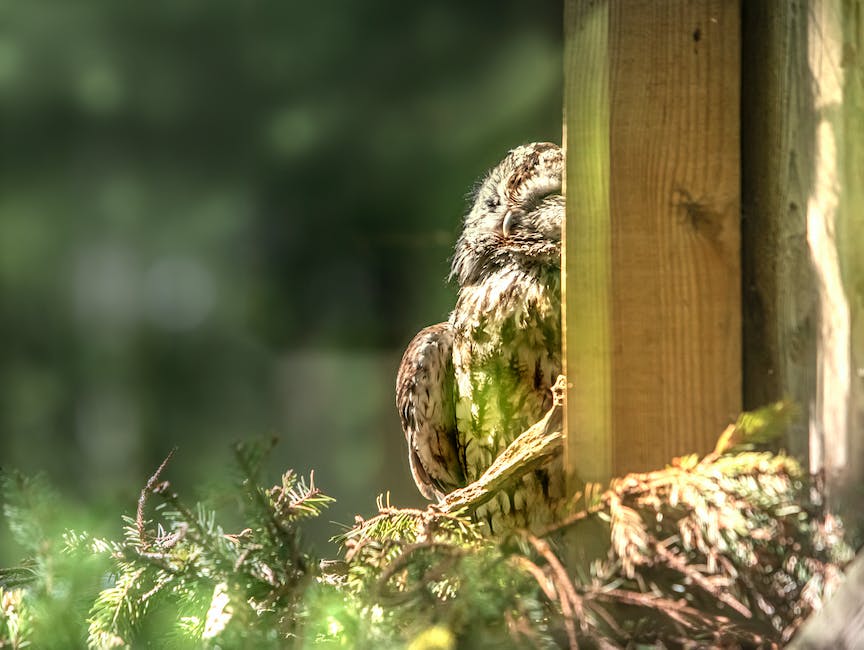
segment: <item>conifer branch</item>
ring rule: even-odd
[[[177,447],[174,447],[169,453],[146,483],[145,487],[141,490],[137,505],[136,518],[136,523],[141,551],[146,551],[150,545],[146,538],[144,512],[148,495],[156,492],[158,487],[161,474],[175,454]]]

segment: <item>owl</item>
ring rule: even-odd
[[[539,420],[552,403],[550,388],[561,371],[561,341],[560,260],[564,201],[561,192],[563,157],[561,149],[552,143],[535,143],[515,148],[478,184],[456,245],[450,278],[458,284],[457,301],[448,321],[427,327],[414,337],[404,355],[397,375],[396,404],[408,445],[410,469],[421,493],[433,501],[477,479],[517,436]],[[549,521],[555,504],[564,497],[564,482],[560,459],[524,476],[520,482],[479,508],[475,514],[478,522],[495,535],[516,528],[537,529]]]

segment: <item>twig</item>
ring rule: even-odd
[[[146,550],[149,544],[146,538],[146,534],[144,518],[144,511],[148,494],[154,493],[160,480],[160,476],[174,455],[178,447],[174,447],[168,454],[151,477],[148,480],[144,488],[142,488],[138,501],[136,516],[136,524],[139,540],[142,550]]]
[[[581,597],[579,596],[562,563],[552,550],[547,542],[531,534],[526,534],[526,538],[547,562],[552,572],[552,576],[558,593],[565,620],[565,625],[571,650],[578,650],[578,643],[574,623],[574,618],[578,618],[582,631],[587,632],[588,628]]]
[[[658,611],[689,629],[696,629],[696,621],[707,628],[717,630],[717,622],[721,622],[721,617],[710,615],[688,605],[682,600],[677,601],[649,594],[641,593],[620,589],[606,589],[602,590],[593,590],[585,595],[598,600],[603,600],[652,609]],[[761,635],[746,630],[726,619],[724,623],[723,632],[738,639],[758,644],[764,641]]]
[[[400,554],[390,562],[382,572],[378,579],[380,584],[386,584],[394,574],[407,564],[415,552],[425,550],[435,550],[439,549],[443,550],[454,551],[456,548],[448,544],[428,541],[413,544],[405,546]]]
[[[712,596],[727,605],[746,618],[752,618],[752,612],[742,603],[727,592],[723,592],[715,587],[698,571],[688,565],[685,559],[673,553],[661,543],[657,542],[654,546],[655,553],[671,568],[687,577],[695,584]]]
[[[511,558],[520,568],[530,573],[535,579],[541,589],[550,601],[556,600],[557,596],[554,587],[546,573],[535,563],[523,555],[514,555]]]
[[[593,515],[606,509],[608,505],[608,498],[611,493],[607,492],[601,497],[599,502],[595,506],[581,510],[562,519],[554,521],[546,527],[537,532],[538,537],[546,538],[552,534],[560,531],[588,518]]]

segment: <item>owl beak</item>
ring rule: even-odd
[[[509,210],[505,213],[502,225],[502,232],[505,237],[509,237],[513,224],[514,220],[516,216],[513,210]]]

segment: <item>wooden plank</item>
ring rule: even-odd
[[[622,470],[642,470],[660,466],[675,454],[710,450],[719,432],[740,411],[739,109],[739,7],[735,1],[614,2],[619,27],[613,51],[612,187],[613,252],[619,260],[612,274],[615,319],[614,394],[616,427],[622,432],[615,444],[615,464]]]
[[[844,480],[844,499],[848,512],[853,513],[857,520],[853,524],[860,532],[864,530],[864,495],[860,486],[864,483],[864,0],[846,0],[842,22],[844,40],[842,64],[846,72],[844,90],[844,114],[843,189],[841,204],[841,223],[839,229],[840,261],[850,313],[850,344],[849,461]]]
[[[815,147],[813,159],[813,181],[807,204],[807,237],[818,287],[819,317],[817,336],[816,386],[810,420],[810,445],[811,469],[824,473],[832,508],[847,516],[847,525],[862,526],[862,495],[860,487],[864,474],[864,306],[864,262],[861,258],[864,239],[864,64],[862,60],[864,3],[859,0],[811,0],[808,16],[808,59],[813,82],[813,107],[815,118]]]
[[[792,398],[801,408],[801,416],[789,430],[787,445],[789,452],[804,460],[808,455],[809,404],[815,392],[816,332],[818,321],[818,296],[807,242],[806,207],[813,175],[814,124],[807,48],[808,0],[751,0],[743,5],[742,28],[742,205],[743,357],[744,407],[750,410],[783,398]]]
[[[605,482],[612,476],[610,320],[611,301],[609,191],[609,79],[608,34],[609,4],[567,0],[565,7],[565,131],[563,140],[567,164],[564,181],[567,211],[562,263],[563,323],[563,349],[568,386],[564,419],[565,431],[579,432],[566,438],[565,459],[571,493],[575,492],[580,481]]]
[[[743,212],[745,405],[750,408],[781,397],[791,397],[802,407],[803,417],[790,433],[789,450],[808,461],[811,471],[824,475],[832,509],[848,515],[846,523],[860,528],[862,497],[860,487],[864,474],[864,236],[864,20],[861,0],[791,0],[787,3],[751,0],[744,10],[743,144]]]
[[[567,375],[573,385],[567,401],[568,467],[585,480],[602,480],[611,475],[660,467],[675,455],[709,451],[721,430],[740,411],[739,98],[739,3],[727,0],[619,1],[568,0],[566,16],[565,115],[567,223],[564,268],[566,287],[565,326]]]

